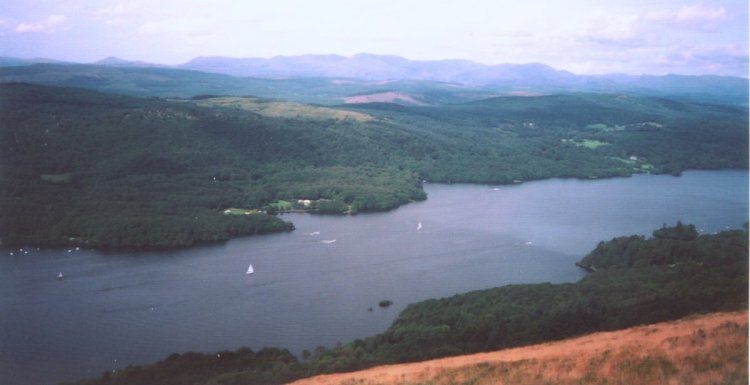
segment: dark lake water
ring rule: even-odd
[[[593,181],[549,180],[510,186],[464,185],[425,185],[430,199],[386,213],[346,216],[285,215],[298,227],[294,232],[233,240],[226,244],[171,252],[110,253],[88,250],[3,250],[0,259],[0,384],[48,384],[100,375],[104,370],[161,359],[173,352],[196,351],[209,352],[246,346],[257,349],[267,346],[286,347],[296,353],[321,345],[328,346],[383,332],[409,302],[514,283],[573,282],[585,274],[573,265],[599,242],[619,235],[648,234],[663,224],[692,223],[705,233],[740,227],[748,218],[748,173],[743,171],[692,171],[680,177],[648,176]],[[393,300],[393,306],[384,310],[376,305],[381,299]],[[256,274],[244,274],[251,262]],[[62,271],[65,279],[55,278]]]

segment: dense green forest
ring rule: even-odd
[[[747,109],[619,95],[573,94],[532,97],[507,97],[436,107],[408,107],[391,104],[370,104],[353,107],[324,107],[257,98],[200,96],[188,99],[139,98],[77,89],[10,83],[0,85],[0,220],[0,237],[4,245],[76,245],[101,248],[186,246],[199,242],[225,241],[232,236],[293,229],[293,225],[274,216],[279,210],[300,209],[324,213],[351,213],[388,210],[411,201],[426,199],[421,182],[511,183],[553,177],[596,178],[646,173],[671,173],[677,175],[684,169],[747,168],[748,150]],[[300,207],[299,200],[310,200],[309,206]]]
[[[597,331],[619,329],[641,324],[677,319],[691,314],[727,310],[746,309],[748,305],[748,230],[725,231],[714,235],[698,235],[692,226],[679,224],[657,230],[652,238],[637,236],[620,237],[600,244],[578,263],[591,271],[580,282],[568,284],[522,284],[477,291],[409,305],[383,334],[327,349],[319,346],[314,352],[304,352],[300,360],[286,350],[267,348],[257,352],[245,348],[232,352],[175,354],[158,363],[107,373],[99,379],[83,381],[79,385],[116,384],[277,384],[316,374],[360,369],[381,364],[422,360],[444,356],[494,350],[565,338]]]

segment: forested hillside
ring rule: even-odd
[[[600,244],[578,263],[592,271],[578,283],[569,284],[514,285],[462,294],[449,298],[425,301],[406,308],[387,331],[373,340],[373,354],[396,361],[409,361],[462,353],[484,351],[567,337],[598,330],[613,330],[630,326],[679,318],[694,313],[739,309],[747,307],[748,234],[746,230],[726,231],[715,235],[673,236],[690,232],[692,226],[678,225],[657,230],[652,238],[633,236],[616,238]]]
[[[698,313],[746,309],[748,305],[748,234],[746,230],[734,230],[712,235],[693,235],[690,224],[656,230],[652,239],[639,236],[622,237],[601,243],[579,263],[593,271],[579,282],[570,284],[532,284],[512,285],[420,302],[408,306],[384,333],[328,349],[321,347],[312,352],[305,352],[301,361],[286,350],[266,348],[257,352],[248,349],[212,354],[175,354],[153,365],[127,368],[81,384],[278,384],[315,374],[348,371],[390,363],[419,361],[439,357],[495,350],[566,338],[598,331],[612,330],[675,319]]]
[[[509,183],[513,181],[554,177],[594,178],[643,172],[678,174],[685,169],[747,168],[747,110],[732,107],[694,104],[659,98],[642,98],[623,95],[597,94],[562,94],[536,97],[503,97],[440,107],[409,107],[390,104],[378,104],[359,108],[403,125],[423,138],[423,145],[407,150],[419,161],[416,167],[425,178],[432,181],[451,182]]]
[[[370,104],[357,107],[323,107],[256,98],[202,96],[189,99],[136,98],[77,89],[3,83],[0,89],[0,155],[2,163],[0,236],[4,245],[78,245],[94,247],[175,247],[210,241],[223,241],[235,235],[292,229],[273,215],[277,210],[302,209],[315,212],[335,213],[386,210],[411,201],[427,198],[421,187],[422,180],[441,182],[508,183],[552,177],[598,178],[643,173],[679,173],[684,169],[747,168],[747,109],[693,104],[662,99],[590,94],[498,98],[438,107],[408,107],[391,104]],[[307,207],[296,204],[299,199],[312,201]]]
[[[293,229],[292,225],[266,213],[276,210],[271,204],[278,200],[330,198],[342,203],[338,211],[383,210],[425,196],[416,173],[389,166],[385,158],[379,163],[360,157],[359,150],[368,138],[359,136],[361,128],[349,121],[320,122],[312,120],[293,122],[288,119],[263,117],[258,114],[200,108],[190,103],[134,98],[78,90],[7,84],[0,88],[3,112],[0,125],[3,170],[0,231],[3,244],[76,245],[95,247],[162,247],[185,246],[198,242],[223,241],[234,235]],[[239,208],[250,215],[224,214],[229,208]]]

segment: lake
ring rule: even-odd
[[[105,370],[163,359],[172,352],[233,350],[245,345],[255,350],[266,346],[287,347],[295,353],[376,334],[385,330],[408,303],[513,283],[574,282],[586,274],[573,264],[594,248],[599,241],[630,234],[647,234],[664,224],[693,223],[704,234],[742,226],[748,217],[748,173],[744,171],[689,171],[681,177],[640,175],[629,178],[585,181],[553,179],[509,186],[425,184],[429,200],[407,205],[391,212],[345,216],[284,215],[298,228],[294,232],[236,239],[222,245],[204,246],[170,252],[114,253],[89,250],[3,249],[0,258],[0,383],[48,384],[100,375]],[[386,299],[394,302],[390,308],[379,308],[378,301]],[[255,274],[245,275],[249,264],[254,266]]]

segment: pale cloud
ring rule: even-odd
[[[721,22],[725,21],[728,17],[725,7],[708,7],[700,3],[692,5],[685,6],[675,10],[652,12],[645,15],[645,19],[652,22],[662,23],[691,28],[712,29],[716,28]]]
[[[582,36],[591,40],[610,43],[613,42],[625,42],[633,39],[639,36],[640,18],[636,15],[621,15],[606,14],[597,16],[590,19],[588,27],[581,32]]]
[[[174,35],[198,35],[208,33],[211,29],[206,20],[201,20],[182,18],[173,18],[171,19],[164,19],[145,23],[140,26],[138,30],[141,34],[154,35],[165,34]]]
[[[551,49],[548,63],[579,73],[596,73],[619,72],[634,74],[644,73],[665,74],[669,73],[698,74],[710,73],[721,75],[747,76],[748,60],[748,49],[737,26],[743,24],[747,28],[746,15],[734,14],[727,11],[729,5],[679,4],[668,7],[666,2],[653,8],[637,7],[626,9],[605,8],[598,10],[592,10],[570,25],[578,26],[567,41],[560,41],[558,49]]]
[[[508,1],[472,0],[437,2],[430,0],[315,0],[236,1],[232,0],[66,0],[4,0],[0,18],[0,36],[11,36],[0,49],[5,55],[42,56],[74,61],[90,61],[109,56],[170,64],[181,63],[197,56],[270,57],[277,55],[322,54],[334,53],[349,56],[362,52],[399,55],[411,59],[427,60],[461,58],[490,64],[503,63],[543,62],[556,68],[585,73],[715,73],[747,76],[747,43],[748,9],[745,0],[571,0],[564,2],[541,0]]]
[[[143,1],[137,0],[133,1],[121,2],[108,7],[102,8],[97,10],[92,13],[93,17],[98,20],[102,20],[109,25],[117,25],[136,20],[142,17],[144,12]]]
[[[65,27],[68,19],[65,15],[51,15],[44,20],[39,22],[23,23],[18,24],[14,31],[21,33],[35,33],[44,32],[48,33],[57,31]]]
[[[712,22],[721,21],[726,19],[726,12],[723,7],[717,8],[710,8],[706,7],[702,4],[697,4],[695,5],[681,8],[675,16],[675,19],[680,22],[704,22],[708,21]]]

